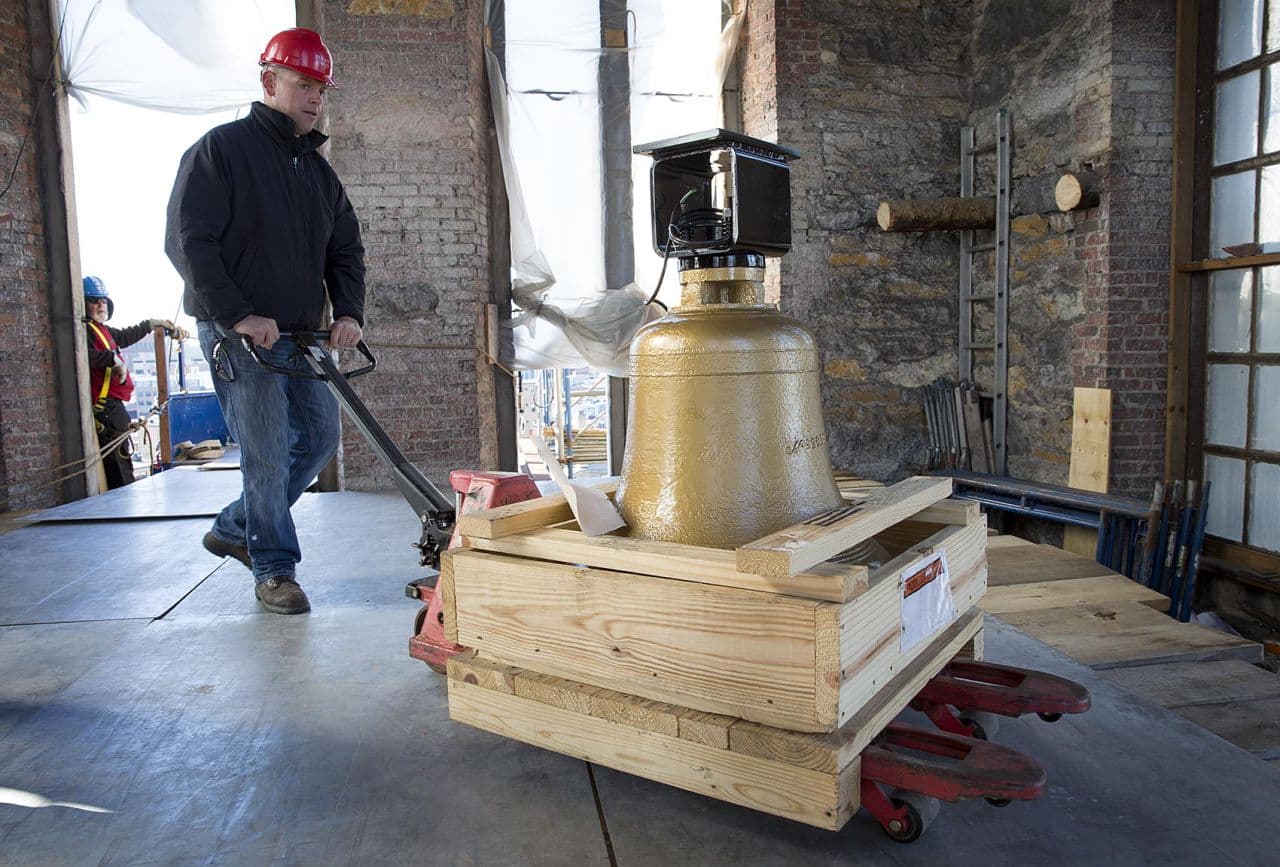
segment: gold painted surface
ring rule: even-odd
[[[631,346],[629,428],[617,501],[633,535],[649,539],[724,548],[741,545],[841,505],[842,501],[834,483],[820,400],[817,345],[810,330],[764,303],[761,269],[733,269],[755,279],[726,279],[725,268],[682,273],[684,304],[639,331]]]

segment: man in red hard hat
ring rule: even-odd
[[[273,35],[259,59],[263,97],[244,118],[212,129],[182,156],[168,208],[166,251],[185,283],[184,309],[197,320],[201,346],[215,373],[215,388],[227,422],[241,450],[243,494],[220,512],[203,541],[211,554],[236,557],[253,571],[258,601],[270,612],[288,614],[307,612],[311,607],[295,576],[301,552],[289,509],[336,451],[339,437],[338,406],[324,383],[309,378],[278,375],[255,362],[241,342],[247,336],[270,364],[306,370],[293,340],[280,332],[319,330],[326,326],[326,304],[332,308],[329,344],[336,349],[352,348],[361,340],[365,291],[363,252],[356,215],[336,174],[316,149],[327,139],[317,129],[328,87],[334,87],[332,55],[318,34],[301,27]]]

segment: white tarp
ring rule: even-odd
[[[291,0],[58,0],[59,23],[64,79],[69,95],[82,101],[86,93],[137,106],[185,114],[200,114],[241,108],[261,96],[256,62],[271,35],[295,24],[295,9]]]

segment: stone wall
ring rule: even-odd
[[[0,191],[0,286],[0,511],[42,508],[56,504],[61,496],[61,486],[34,487],[36,483],[51,479],[50,468],[57,464],[59,438],[54,400],[53,347],[49,325],[48,263],[44,231],[44,215],[38,185],[36,136],[32,128],[35,100],[31,70],[31,42],[26,0],[5,0],[0,3]],[[52,100],[47,100],[40,110],[52,111]]]
[[[824,355],[823,394],[835,464],[875,478],[894,479],[919,470],[926,460],[920,389],[938,377],[957,377],[957,233],[885,234],[874,223],[880,199],[958,195],[958,138],[961,125],[974,125],[980,144],[993,140],[997,107],[1008,105],[1013,125],[1008,463],[1010,475],[1065,484],[1070,456],[1073,385],[1113,389],[1113,491],[1144,496],[1162,469],[1172,72],[1173,0],[975,0],[955,3],[897,0],[751,0],[742,53],[744,131],[796,147],[804,154],[793,167],[793,251],[778,265],[780,306],[815,329]],[[1055,211],[1051,188],[1063,169],[1096,168],[1103,176],[1103,201],[1097,208],[1068,215]],[[989,156],[978,161],[978,193],[994,192],[994,162]],[[993,258],[975,261],[975,282],[991,279]],[[977,311],[978,341],[991,322],[990,309]],[[990,364],[977,365],[979,383],[991,382]]]
[[[451,468],[497,465],[492,375],[483,357],[482,311],[489,294],[487,98],[481,53],[483,0],[438,0],[415,3],[324,0],[317,24],[334,55],[339,85],[328,106],[329,158],[345,184],[360,219],[367,254],[368,288],[366,338],[380,359],[378,371],[355,383],[364,401],[408,459],[442,487]],[[391,478],[358,432],[349,424],[344,435],[344,476],[348,488],[385,489]]]

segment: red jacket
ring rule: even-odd
[[[113,397],[127,403],[133,395],[134,384],[120,351],[121,345],[128,346],[139,341],[151,332],[150,322],[145,320],[139,324],[126,329],[117,329],[90,321],[85,323],[88,342],[90,375],[90,393],[95,405],[107,397]],[[112,377],[108,380],[110,368],[118,365],[126,368],[126,377],[123,383],[118,382]],[[108,382],[107,391],[103,393],[104,379]]]

